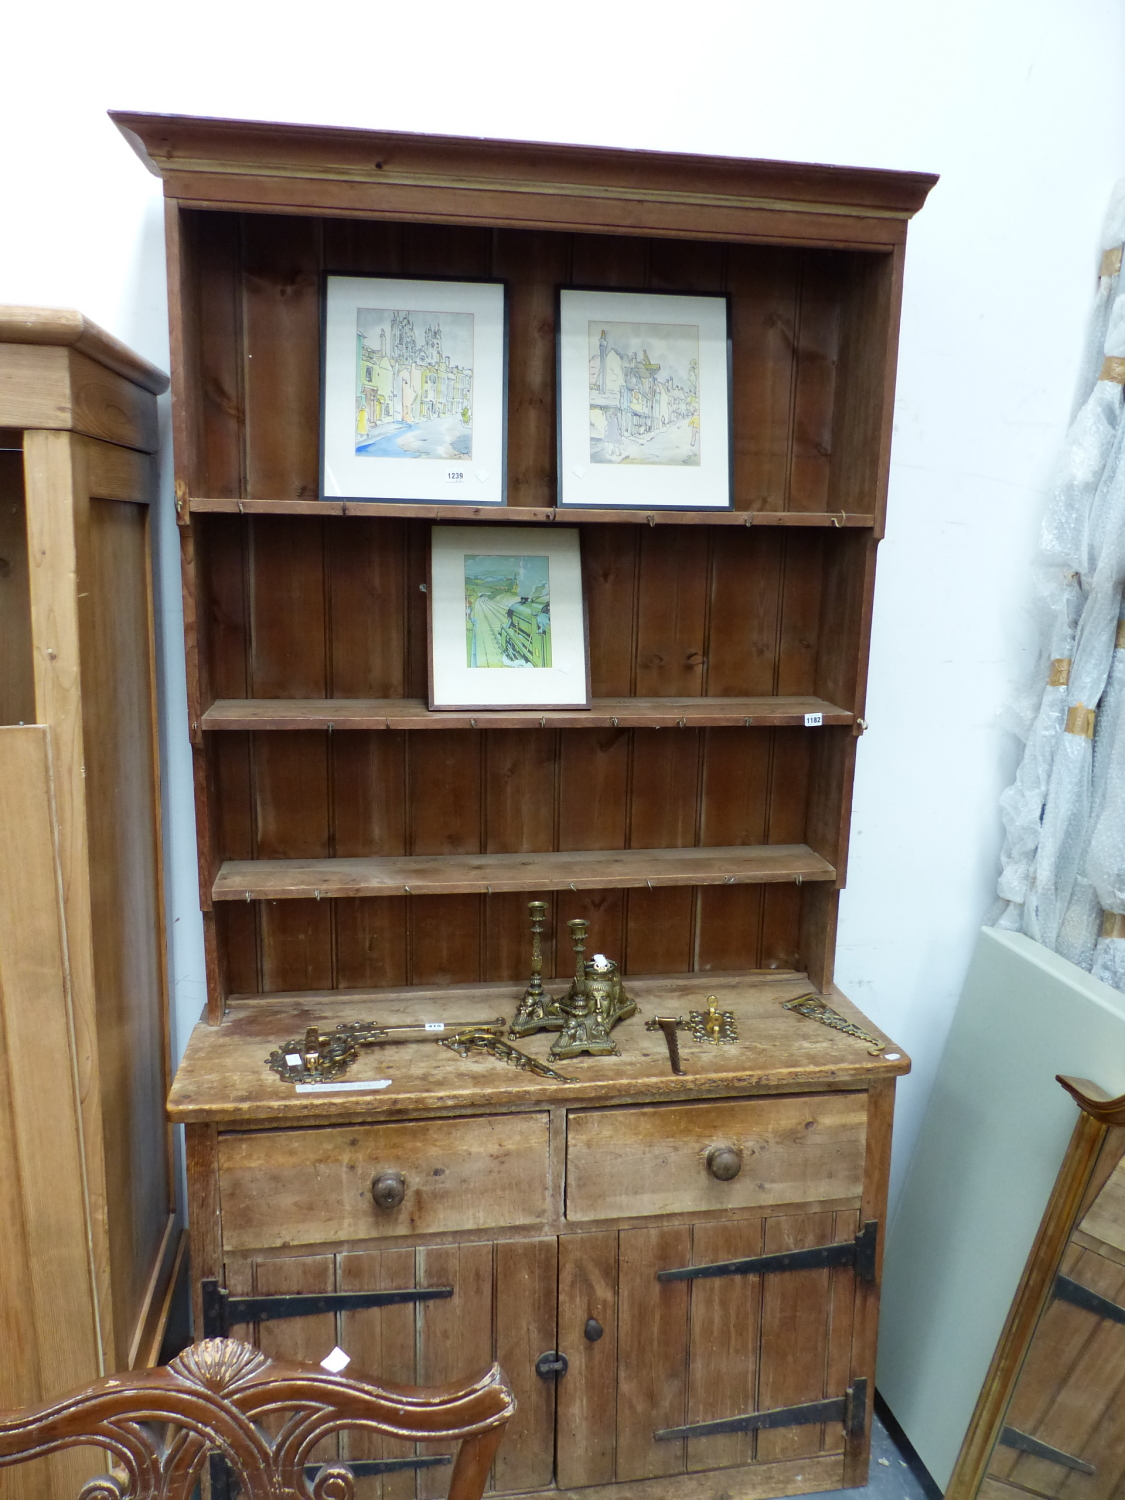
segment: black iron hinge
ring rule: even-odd
[[[859,1377],[840,1397],[654,1431],[654,1438],[659,1441],[682,1439],[820,1423],[840,1422],[850,1437],[861,1436],[865,1430],[867,1411],[867,1378]]]
[[[1012,1427],[1007,1426],[1002,1429],[999,1439],[999,1444],[1041,1459],[1049,1461],[1071,1470],[1093,1476],[1097,1472],[1094,1466],[1083,1460],[1045,1443]]]
[[[763,1274],[787,1271],[853,1265],[858,1280],[874,1283],[878,1240],[878,1221],[869,1220],[854,1240],[728,1261],[660,1271],[656,1273],[658,1281],[703,1279],[735,1275]]]
[[[1053,1291],[1055,1297],[1099,1316],[1118,1323],[1125,1323],[1125,1308],[1118,1304],[1090,1290],[1067,1276],[1060,1274],[1055,1279]]]
[[[203,1310],[203,1337],[225,1337],[233,1325],[420,1302],[453,1297],[453,1286],[414,1288],[377,1291],[242,1297],[233,1296],[212,1277],[201,1282]]]

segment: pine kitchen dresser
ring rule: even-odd
[[[894,1082],[909,1062],[782,1009],[811,988],[866,1026],[831,983],[838,893],[844,882],[855,744],[862,720],[876,546],[883,526],[905,228],[934,180],[914,174],[117,113],[113,118],[164,186],[167,202],[176,475],[209,997],[169,1097],[172,1118],[186,1125],[196,1326],[247,1332],[271,1353],[320,1358],[336,1343],[381,1379],[439,1383],[500,1358],[520,1401],[491,1479],[495,1491],[731,1500],[857,1485],[865,1478]],[[507,504],[500,509],[319,499],[320,290],[324,273],[505,279],[509,298]],[[732,312],[734,509],[722,512],[556,511],[555,300],[561,285],[725,293]],[[429,712],[424,580],[432,525],[576,525],[581,534],[593,704],[587,712]],[[571,972],[566,920],[588,919],[591,947],[618,959],[642,1014],[614,1030],[621,1056],[570,1061],[565,1084],[421,1043],[365,1050],[348,1078],[392,1081],[381,1091],[299,1094],[264,1064],[281,1041],[349,1018],[399,1021],[511,1015],[528,976],[527,899],[548,903],[544,980],[556,994]],[[390,1442],[348,1451],[364,1495],[423,1500],[446,1493],[447,1465]],[[740,1041],[720,1047],[682,1037],[683,1077],[644,1020],[701,1008],[710,993],[736,1015]]]

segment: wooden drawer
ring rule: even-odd
[[[862,1189],[866,1134],[867,1094],[859,1092],[571,1112],[568,1117],[566,1215],[573,1222],[859,1197]],[[732,1147],[741,1154],[742,1167],[731,1180],[718,1180],[708,1167],[708,1153],[715,1147]]]
[[[339,1128],[269,1131],[220,1135],[218,1149],[223,1242],[226,1250],[243,1250],[543,1223],[548,1213],[548,1115],[510,1114],[498,1116]],[[394,1171],[405,1178],[404,1200],[394,1208],[377,1208],[371,1192],[374,1177]]]

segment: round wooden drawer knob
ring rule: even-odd
[[[706,1161],[708,1169],[713,1177],[721,1181],[730,1181],[740,1173],[742,1166],[742,1154],[737,1148],[726,1146],[714,1146],[707,1152]]]
[[[405,1179],[402,1173],[395,1171],[385,1171],[374,1176],[371,1186],[372,1199],[377,1207],[384,1210],[391,1210],[401,1205],[405,1195]]]

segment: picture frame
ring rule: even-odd
[[[323,284],[320,491],[322,499],[503,506],[506,492],[507,289],[505,282],[326,275]]]
[[[590,701],[587,625],[582,583],[580,541],[578,528],[558,527],[437,525],[432,528],[429,585],[429,705],[431,709],[589,709]]]
[[[732,508],[731,366],[728,299],[724,296],[569,288],[559,288],[557,314],[558,406],[559,507],[721,510]]]

